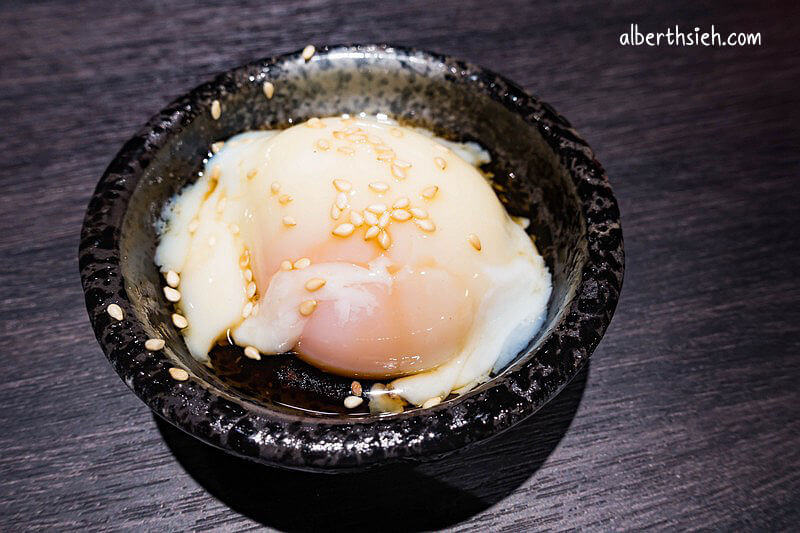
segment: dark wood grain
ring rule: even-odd
[[[795,529],[800,518],[800,306],[800,112],[800,40],[797,33],[798,8],[786,3],[621,2],[611,6],[581,2],[544,3],[449,0],[436,2],[317,1],[196,5],[187,3],[23,2],[0,3],[0,186],[0,529],[113,529],[301,529],[343,527],[480,530],[676,528]],[[389,41],[445,52],[494,68],[556,106],[592,144],[612,179],[621,206],[627,251],[626,281],[618,311],[587,372],[541,414],[485,446],[443,463],[334,479],[253,468],[219,454],[158,423],[111,370],[94,339],[84,309],[75,256],[83,212],[96,181],[120,145],[163,104],[220,70],[257,58],[300,48],[306,43]],[[675,24],[762,33],[763,46],[751,48],[619,47],[618,36],[631,22],[653,32]]]

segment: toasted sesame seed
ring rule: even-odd
[[[256,283],[251,281],[247,286],[246,289],[246,294],[248,298],[252,299],[255,294],[257,289],[256,284]]]
[[[386,251],[391,245],[391,239],[388,233],[384,230],[379,233],[377,238],[380,245]]]
[[[373,213],[369,211],[364,211],[363,214],[364,219],[368,225],[373,226],[377,225],[378,221],[378,217]]]
[[[291,261],[285,260],[281,262],[280,266],[281,270],[285,271],[289,271],[293,269],[293,265]]]
[[[325,128],[325,124],[317,117],[313,117],[307,121],[306,126],[310,128],[315,129]]]
[[[173,380],[180,381],[186,381],[189,379],[189,375],[187,371],[181,368],[171,367],[168,371]]]
[[[395,220],[402,222],[410,219],[412,215],[407,210],[403,209],[396,209],[392,211],[391,217]]]
[[[225,197],[223,197],[217,202],[216,209],[217,212],[220,213],[224,211],[227,201]]]
[[[379,217],[378,224],[379,227],[384,228],[389,224],[391,216],[391,212],[390,211],[386,211]]]
[[[434,162],[438,168],[442,169],[440,170],[445,170],[447,164],[446,160],[440,157],[434,157]]]
[[[345,155],[352,155],[355,153],[355,149],[351,147],[343,146],[338,148],[337,147],[337,151]]]
[[[302,316],[309,316],[314,311],[317,306],[317,300],[306,300],[301,303],[299,307],[299,311]]]
[[[406,197],[399,197],[392,205],[393,208],[400,209],[405,208],[410,205],[410,200]]]
[[[474,234],[469,234],[467,238],[468,241],[472,246],[475,250],[480,251],[482,248],[481,242],[478,236]]]
[[[355,226],[350,223],[343,223],[336,227],[332,232],[332,234],[341,237],[345,237],[349,236],[354,232]]]
[[[351,384],[351,391],[354,396],[358,396],[360,397],[363,391],[362,386],[359,381],[353,381]]]
[[[171,317],[173,323],[177,328],[182,329],[188,327],[188,320],[182,315],[177,313],[173,313]]]
[[[248,301],[244,306],[242,310],[242,317],[244,318],[248,318],[251,314],[252,313],[254,308],[254,304],[253,303]]]
[[[377,204],[373,204],[367,207],[367,211],[368,211],[374,214],[379,215],[386,211],[388,207],[384,204],[378,203]]]
[[[425,209],[417,207],[413,207],[409,209],[409,210],[411,214],[414,218],[420,219],[424,219],[428,217],[428,213]]]
[[[308,291],[312,292],[318,290],[326,284],[326,280],[319,278],[313,278],[306,281],[305,287]]]
[[[257,176],[258,172],[258,170],[256,169],[252,169],[247,172],[246,177],[248,180],[252,180],[253,179]]]
[[[244,276],[247,281],[252,281],[253,277],[253,275],[252,270],[248,268],[244,270]]]
[[[262,87],[264,94],[267,99],[271,99],[273,97],[275,88],[273,84],[274,83],[268,82],[270,81],[265,81]]]
[[[192,219],[189,224],[188,223],[187,229],[189,233],[193,233],[197,230],[199,226],[199,222],[198,219]]]
[[[372,182],[367,186],[375,192],[379,193],[383,193],[389,190],[389,185],[384,182]]]
[[[421,196],[426,199],[433,199],[436,195],[439,189],[439,187],[435,185],[433,185],[423,189],[421,192]]]
[[[171,287],[178,287],[180,281],[180,277],[178,273],[172,270],[170,270],[166,273],[165,277],[167,284]]]
[[[351,211],[349,215],[350,221],[353,225],[355,227],[360,227],[364,222],[364,217],[357,211]]]
[[[109,315],[113,318],[118,321],[123,321],[124,315],[122,308],[117,304],[113,303],[108,305],[106,310]]]
[[[330,215],[333,220],[338,220],[342,214],[342,210],[338,208],[335,204],[333,204],[330,211]]]
[[[343,193],[350,191],[352,187],[352,185],[348,180],[344,179],[334,179],[333,182],[334,187],[339,191]]]
[[[280,190],[281,186],[280,183],[277,182],[273,182],[270,187],[272,194],[277,194]]]
[[[180,301],[181,297],[181,293],[177,290],[168,286],[163,287],[163,292],[167,300],[174,303]]]
[[[403,131],[396,127],[393,127],[389,129],[389,133],[393,136],[397,138],[402,138],[403,136]]]
[[[343,131],[340,130],[336,130],[332,132],[332,134],[336,139],[340,140],[344,140],[347,138],[347,134]]]
[[[259,350],[253,346],[248,345],[244,349],[244,354],[247,358],[255,360],[261,360],[261,355]]]
[[[249,254],[246,249],[245,251],[240,258],[240,259],[239,263],[240,267],[244,268],[248,266],[250,262],[250,258]]]
[[[381,229],[376,225],[374,225],[369,227],[365,233],[364,238],[364,240],[369,240],[376,237],[377,236],[381,233]]]
[[[285,216],[282,218],[282,222],[284,226],[291,227],[296,225],[296,221],[293,217],[289,216]]]
[[[220,118],[221,114],[221,106],[219,101],[218,100],[214,100],[211,105],[211,115],[214,120],[218,120]]]
[[[427,232],[431,232],[435,231],[436,227],[432,220],[427,219],[421,220],[415,219],[414,222],[420,229]]]
[[[308,45],[303,49],[302,53],[302,57],[306,62],[310,60],[312,58],[316,51],[315,47],[312,45]]]
[[[406,170],[402,168],[395,164],[392,164],[391,168],[391,172],[392,176],[399,180],[402,180],[406,178]]]
[[[311,265],[311,261],[309,258],[305,257],[294,262],[293,267],[294,269],[298,269],[298,270],[306,268]]]
[[[218,142],[212,143],[211,147],[212,153],[216,154],[217,153],[221,150],[224,145],[224,141],[220,141]]]
[[[364,401],[362,397],[356,396],[347,396],[344,400],[344,406],[349,409],[354,409],[361,405]]]
[[[322,151],[326,151],[330,149],[330,143],[328,140],[324,139],[320,139],[316,141],[315,145],[318,149]]]
[[[157,351],[163,349],[165,346],[165,342],[163,339],[155,338],[150,338],[145,341],[145,348],[149,351]]]
[[[426,409],[438,405],[442,401],[441,397],[437,396],[427,400],[423,403],[421,407]]]
[[[337,194],[335,202],[336,207],[343,210],[347,207],[348,203],[347,195],[345,193],[341,192]]]
[[[289,194],[285,194],[279,197],[279,203],[285,205],[292,201],[293,200],[292,196],[288,195]]]
[[[232,233],[232,234],[236,235],[240,233],[240,228],[237,224],[233,223],[229,226],[229,227]]]

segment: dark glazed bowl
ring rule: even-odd
[[[531,415],[552,398],[579,372],[605,332],[618,300],[624,269],[623,243],[618,208],[606,176],[589,147],[552,108],[491,71],[451,58],[414,49],[383,45],[322,47],[308,63],[297,53],[251,63],[222,74],[167,106],[121,149],[98,184],[87,210],[80,247],[80,267],[88,312],[99,343],[120,377],[155,413],[198,439],[234,454],[270,465],[320,471],[358,470],[386,463],[435,459],[488,438]],[[224,384],[212,371],[191,358],[179,333],[172,327],[153,256],[156,243],[154,223],[167,199],[196,176],[211,144],[245,130],[282,127],[309,117],[362,112],[387,114],[409,124],[426,127],[448,137],[479,142],[493,155],[496,190],[510,213],[531,218],[531,231],[554,276],[546,326],[513,363],[484,385],[430,409],[418,409],[381,417],[316,416],[276,404],[258,403]],[[156,352],[145,351],[144,340],[156,336],[168,340],[166,349]],[[183,383],[170,379],[168,368],[185,367],[191,378]],[[125,319],[118,323],[105,310],[113,302],[123,307]],[[222,118],[213,121],[209,111],[213,100],[222,102]],[[264,80],[274,83],[274,97],[268,100],[261,91]]]

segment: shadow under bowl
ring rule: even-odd
[[[80,244],[80,268],[88,312],[100,345],[119,376],[157,415],[202,441],[236,455],[274,466],[330,472],[364,469],[383,464],[437,459],[493,436],[531,415],[562,390],[584,365],[607,328],[617,303],[624,271],[623,243],[618,208],[603,168],[566,120],[547,105],[497,74],[462,61],[424,51],[386,45],[323,46],[308,62],[298,52],[255,62],[224,73],[173,102],[124,145],[102,177],[87,209]],[[552,274],[553,286],[547,318],[541,331],[514,361],[481,387],[430,408],[383,416],[317,415],[277,403],[255,400],[221,380],[212,370],[194,360],[170,320],[170,306],[162,294],[160,274],[153,261],[157,239],[155,224],[167,200],[198,175],[211,144],[247,130],[285,127],[312,117],[361,112],[386,114],[408,125],[424,127],[453,140],[478,142],[491,153],[494,188],[510,214],[530,218],[530,231]],[[152,336],[166,339],[166,349],[149,353],[143,343]],[[189,381],[173,381],[167,370],[175,365],[187,369]],[[108,304],[120,304],[125,318],[120,322],[107,315]],[[209,112],[214,100],[221,102],[222,116],[215,121]],[[272,82],[275,95],[266,99],[262,84]]]

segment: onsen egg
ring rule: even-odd
[[[190,325],[181,331],[192,356],[204,361],[216,341],[227,333],[238,346],[252,346],[264,355],[292,351],[311,365],[338,375],[388,381],[391,394],[415,405],[474,387],[515,356],[532,339],[544,319],[551,288],[549,272],[526,232],[509,216],[477,166],[488,161],[488,154],[475,145],[449,143],[423,130],[402,127],[391,121],[364,116],[313,119],[282,131],[249,132],[229,139],[207,163],[202,176],[166,206],[156,261],[162,271],[180,272],[180,310]]]

